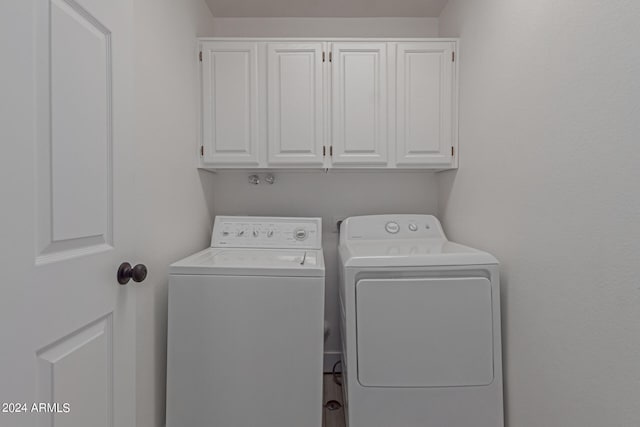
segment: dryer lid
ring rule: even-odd
[[[498,264],[496,258],[485,252],[448,241],[438,219],[431,215],[391,214],[350,217],[342,223],[340,231],[340,257],[345,267],[412,267],[435,266],[475,265]]]
[[[499,264],[497,259],[488,253],[442,239],[428,239],[422,240],[415,239],[348,241],[341,244],[339,250],[344,267],[412,267],[435,266],[473,265]]]

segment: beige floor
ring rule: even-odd
[[[345,422],[342,389],[334,380],[332,374],[324,374],[324,386],[323,399],[324,403],[323,422],[323,427],[345,427]],[[327,408],[327,402],[331,401],[332,399],[340,403],[341,407],[336,410],[331,410]]]

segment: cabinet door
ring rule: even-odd
[[[267,81],[268,116],[267,122],[268,130],[268,165],[315,165],[319,167],[323,166],[323,144],[324,140],[323,123],[323,43],[269,43],[267,49],[268,72]]]
[[[387,162],[387,122],[386,43],[366,42],[357,43],[332,43],[332,119],[332,163],[339,166],[346,165],[363,165],[384,166]]]
[[[244,166],[258,166],[258,97],[257,90],[258,74],[257,43],[249,42],[204,42],[202,46],[203,121],[204,162],[208,164]]]
[[[453,164],[454,130],[454,96],[455,72],[453,55],[455,42],[408,42],[397,44],[397,79],[396,106],[397,110],[396,137],[396,161],[398,166],[426,166],[449,165]]]

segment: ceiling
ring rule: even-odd
[[[212,12],[215,17],[438,17],[448,0],[206,0]]]

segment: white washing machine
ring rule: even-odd
[[[349,218],[342,223],[340,235],[340,294],[343,379],[348,427],[503,427],[503,405],[498,261],[490,254],[448,241],[438,220],[431,215],[375,215]]]
[[[170,268],[168,328],[167,391],[167,427],[320,427],[322,423],[322,390],[324,323],[324,262],[321,244],[321,218],[219,217],[215,219],[211,247],[173,264]]]

